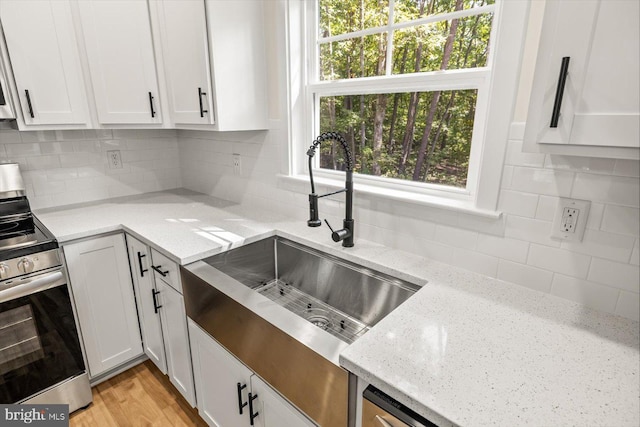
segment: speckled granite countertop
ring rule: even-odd
[[[196,193],[180,190],[111,200],[79,206],[37,211],[37,216],[63,242],[111,231],[125,230],[166,254],[180,264],[187,264],[218,252],[276,234],[418,284],[428,284],[343,352],[339,360],[345,368],[399,400],[439,425],[632,426],[640,425],[640,347],[638,322],[601,312],[546,294],[513,285],[359,239],[354,248],[345,249],[331,241],[327,230],[307,228],[304,222],[250,209]]]

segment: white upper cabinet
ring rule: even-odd
[[[268,129],[267,93],[265,39],[265,6],[263,0],[206,0],[206,15],[208,24],[212,70],[216,129],[222,131]]]
[[[624,0],[589,0],[580,2],[564,1],[547,1],[545,11],[525,134],[525,150],[599,157],[639,158],[640,143],[640,2]],[[562,88],[563,72],[561,66],[563,59],[566,64],[566,79]]]
[[[89,121],[87,99],[76,35],[73,23],[70,2],[66,0],[27,1],[21,0],[1,0],[0,5],[0,16],[15,78],[17,92],[13,95],[18,99],[23,121],[18,121],[22,129],[40,129],[39,125],[74,125],[78,127],[85,127]]]
[[[101,124],[162,124],[158,84],[148,5],[146,1],[100,0],[83,0],[78,3],[95,99],[98,119]]]
[[[171,119],[173,124],[213,124],[212,98],[209,59],[208,39],[204,0],[187,1],[181,0],[163,0],[150,3],[152,14],[156,18],[161,39],[161,45]]]

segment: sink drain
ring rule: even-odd
[[[324,330],[328,329],[332,326],[331,321],[328,315],[329,314],[326,310],[318,309],[308,309],[305,313],[304,318],[316,326]]]

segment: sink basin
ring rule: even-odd
[[[205,259],[204,262],[263,295],[320,328],[348,343],[354,341],[418,290],[419,286],[358,265],[279,237],[272,237]]]
[[[419,286],[335,257],[280,237],[270,237],[181,267],[181,279],[187,316],[199,327],[320,426],[346,426],[354,419],[357,384],[355,376],[339,366],[339,354],[354,341],[418,290]]]

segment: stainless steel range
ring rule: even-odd
[[[31,212],[18,164],[0,164],[0,403],[69,404],[69,412],[92,403],[92,396],[82,354],[64,266],[56,239]]]

